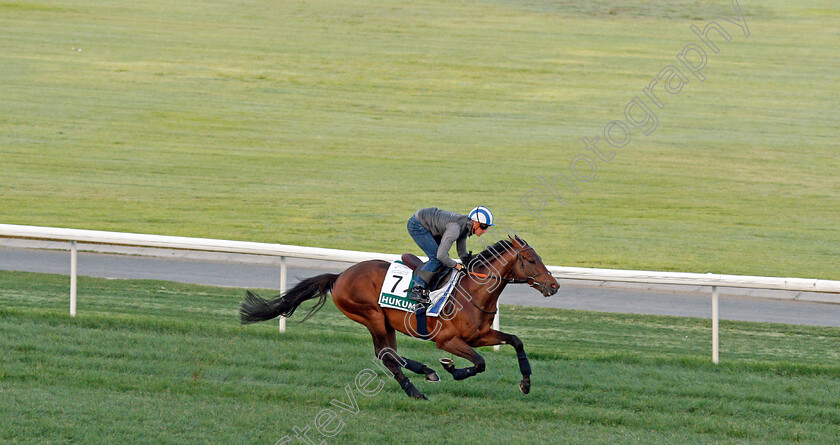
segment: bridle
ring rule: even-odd
[[[531,286],[537,283],[536,278],[546,274],[549,274],[544,281],[540,283],[540,288],[544,289],[547,288],[547,284],[548,280],[551,276],[550,271],[546,270],[537,274],[529,275],[524,279],[500,277],[492,274],[482,274],[470,271],[465,272],[483,278],[492,278],[500,280],[510,284],[527,284]],[[526,246],[525,248],[519,249],[516,252],[515,260],[518,261],[522,269],[525,270],[524,258],[523,258],[522,253],[529,250],[531,251],[535,250],[530,246]]]
[[[465,273],[472,274],[484,278],[494,278],[509,284],[526,284],[537,289],[542,293],[549,288],[548,281],[551,277],[551,273],[547,270],[538,274],[528,275],[524,279],[500,277],[493,274],[482,274],[470,271],[464,272]],[[534,251],[533,247],[527,246],[517,250],[515,260],[518,261],[522,270],[526,270],[524,260],[522,253],[529,250]],[[469,300],[474,307],[487,314],[495,314],[498,310],[488,311],[476,305],[471,297]],[[541,282],[537,283],[537,277],[547,274],[549,275]],[[539,287],[534,285],[539,284]]]
[[[539,290],[542,291],[548,288],[547,283],[551,276],[550,272],[547,270],[537,274],[529,275],[524,279],[520,279],[500,278],[510,284],[527,284],[533,287],[537,282],[536,278],[546,274],[549,275],[539,285]],[[526,246],[526,248],[519,249],[517,252],[516,258],[520,265],[522,270],[526,270],[523,257],[522,252],[530,250],[535,250],[530,246]]]

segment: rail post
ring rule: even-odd
[[[280,294],[285,293],[286,289],[287,281],[287,265],[285,256],[280,256]],[[280,316],[278,320],[278,325],[279,333],[285,333],[286,329],[286,317]]]
[[[497,311],[494,317],[492,328],[497,331],[500,329],[500,309],[497,303]],[[500,345],[494,345],[493,347],[494,351],[499,351],[500,349]]]
[[[75,318],[76,314],[77,292],[77,262],[78,252],[77,243],[74,239],[71,243],[71,247],[70,251],[71,255],[70,280],[70,316]]]
[[[713,343],[712,348],[712,357],[714,365],[719,363],[719,299],[717,286],[712,286],[712,339]]]

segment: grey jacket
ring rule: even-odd
[[[415,216],[423,227],[429,231],[438,243],[437,259],[443,264],[449,267],[455,267],[456,262],[450,258],[448,253],[451,248],[452,244],[457,242],[456,246],[459,257],[464,259],[468,254],[466,247],[466,238],[471,235],[472,222],[467,216],[430,207],[422,209],[416,212]]]

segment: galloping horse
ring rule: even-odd
[[[460,276],[455,290],[440,317],[428,319],[429,339],[435,342],[437,347],[472,362],[473,367],[456,369],[450,359],[441,359],[441,364],[458,381],[485,371],[485,359],[472,348],[483,346],[507,344],[515,348],[522,377],[519,387],[524,394],[529,393],[531,369],[521,340],[514,335],[491,329],[499,297],[507,283],[525,283],[538,290],[547,297],[557,293],[559,286],[533,248],[517,236],[492,245],[471,260],[465,269],[469,271]],[[324,274],[303,280],[290,290],[269,301],[263,299],[249,291],[240,308],[241,323],[246,324],[282,316],[291,316],[301,303],[318,297],[317,302],[304,319],[308,318],[325,304],[327,296],[331,291],[334,303],[347,317],[367,327],[372,336],[376,354],[409,396],[422,399],[426,398],[402,372],[401,367],[426,376],[427,381],[439,381],[437,374],[425,364],[396,355],[397,344],[395,330],[407,335],[417,334],[416,320],[412,313],[380,307],[378,303],[379,293],[390,263],[380,260],[369,260],[352,266],[340,274]]]

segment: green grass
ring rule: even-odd
[[[505,329],[523,338],[534,370],[532,394],[522,395],[516,387],[519,377],[514,353],[506,347],[499,354],[483,347],[488,371],[466,381],[454,382],[446,375],[438,385],[413,380],[432,400],[410,401],[390,377],[381,393],[369,398],[356,394],[359,410],[354,416],[330,405],[331,399],[346,400],[345,388],[363,368],[374,369],[372,345],[367,330],[342,316],[331,303],[303,325],[290,321],[287,334],[277,335],[275,322],[238,327],[236,311],[243,291],[154,281],[122,281],[80,278],[79,314],[74,319],[67,315],[67,277],[0,271],[0,443],[229,443],[272,444],[298,427],[311,426],[320,410],[332,407],[346,423],[340,433],[326,443],[426,443],[434,436],[447,443],[779,443],[783,442],[830,443],[840,434],[840,329],[726,321],[721,324],[721,365],[710,364],[710,321],[697,319],[600,313],[505,306]],[[436,359],[448,355],[428,344],[401,337],[400,353],[438,367]],[[434,426],[428,433],[418,425]]]
[[[406,1],[389,2],[351,1],[267,2],[211,1],[42,1],[0,2],[0,220],[11,223],[246,240],[390,252],[417,250],[405,232],[405,221],[418,208],[433,205],[462,212],[483,203],[539,250],[548,264],[840,279],[840,187],[836,115],[840,114],[840,62],[832,48],[840,47],[836,26],[840,11],[834,1],[740,1],[751,33],[748,39],[733,24],[719,20],[733,37],[708,59],[704,84],[693,79],[678,96],[665,95],[657,130],[648,137],[636,130],[631,141],[563,206],[546,202],[544,226],[518,203],[543,178],[566,172],[570,161],[585,150],[580,138],[598,136],[607,122],[623,118],[624,107],[688,43],[700,43],[688,25],[704,26],[720,13],[732,14],[729,1],[680,1],[580,2],[486,0],[474,2]]]

